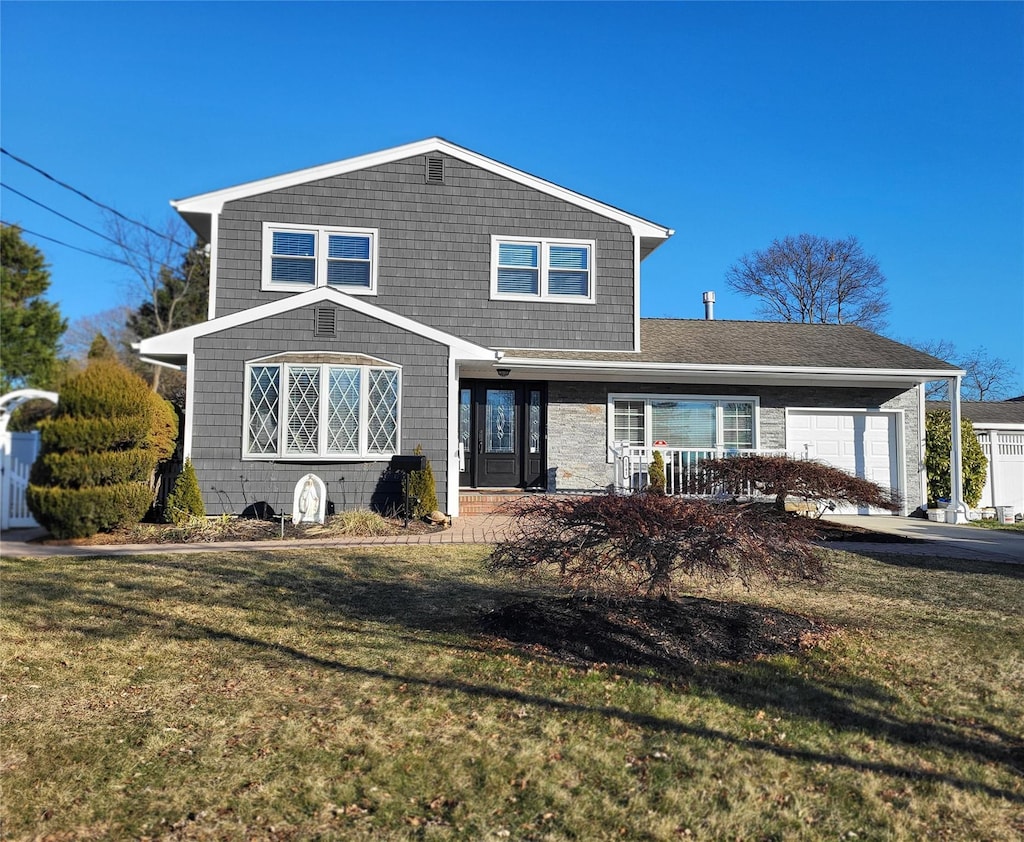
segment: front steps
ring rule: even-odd
[[[502,509],[522,499],[535,497],[539,492],[526,492],[521,489],[487,489],[479,491],[465,490],[460,491],[459,516],[487,515],[501,512]]]

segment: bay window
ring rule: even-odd
[[[280,362],[249,363],[246,368],[246,412],[243,441],[243,457],[253,459],[386,459],[399,451],[400,371],[392,367],[296,361],[292,363]]]

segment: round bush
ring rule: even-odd
[[[37,521],[56,537],[61,539],[87,537],[102,531],[108,531],[126,523],[138,523],[152,504],[153,494],[148,483],[123,483],[118,485],[96,486],[75,489],[29,485],[26,496],[29,507]]]

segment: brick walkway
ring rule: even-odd
[[[4,533],[0,542],[0,557],[105,556],[153,554],[178,554],[229,551],[260,551],[322,547],[421,545],[480,544],[495,543],[509,526],[510,518],[499,515],[478,515],[457,518],[451,529],[429,533],[412,533],[380,537],[346,537],[245,541],[208,542],[191,544],[176,544],[58,545],[33,543],[34,539],[46,535],[43,529],[13,530]]]
[[[45,534],[43,530],[14,530],[4,533],[0,542],[0,557],[104,556],[242,551],[264,551],[325,547],[478,544],[491,544],[500,539],[510,525],[510,518],[501,514],[462,516],[456,519],[452,528],[439,532],[368,538],[320,538],[181,544],[90,545],[84,546],[42,545],[31,541]],[[905,555],[981,560],[1024,564],[1024,535],[986,530],[968,526],[948,526],[910,518],[836,516],[829,519],[870,528],[879,532],[879,542],[834,542],[827,546],[856,553],[870,554],[882,552]],[[886,533],[919,538],[921,543],[892,543],[886,541]]]

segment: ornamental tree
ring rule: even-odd
[[[31,472],[27,503],[37,521],[58,538],[84,537],[141,520],[155,499],[155,467],[173,454],[177,430],[177,417],[170,404],[151,391],[143,380],[110,357],[97,357],[82,371],[70,377],[62,387],[59,404],[53,418],[40,424],[42,450]]]

